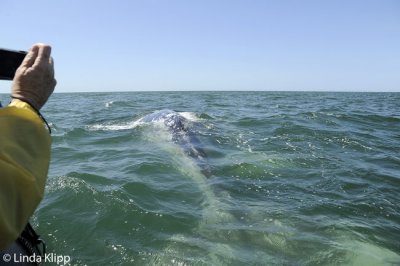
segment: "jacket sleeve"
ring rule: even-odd
[[[45,184],[49,166],[50,157],[51,139],[49,134],[44,127],[42,121],[33,109],[27,104],[21,101],[15,101],[7,107],[0,109],[0,250],[4,249],[18,238],[36,208],[43,197]]]

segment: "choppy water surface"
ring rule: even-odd
[[[50,252],[71,256],[73,265],[400,265],[400,154],[400,93],[317,93],[231,92],[132,92],[127,93],[82,93],[54,95],[43,112],[51,124],[53,131],[52,161],[45,198],[33,218],[33,223],[46,240]],[[184,115],[207,156],[208,175],[204,174],[203,167],[174,143],[171,133],[160,123],[140,123],[139,118],[160,109],[170,109]]]

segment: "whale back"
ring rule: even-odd
[[[206,161],[206,154],[203,149],[202,144],[191,129],[191,126],[193,123],[177,112],[167,109],[163,109],[163,110],[152,113],[142,118],[141,121],[147,123],[155,123],[159,122],[163,123],[172,135],[172,141],[180,146],[186,154],[196,160],[197,164],[201,167],[203,173],[207,176],[209,176],[209,167]]]

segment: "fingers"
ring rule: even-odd
[[[49,45],[41,44],[34,45],[38,47],[38,53],[36,58],[32,67],[45,67],[49,65],[50,61],[51,48]]]
[[[40,43],[33,45],[25,57],[22,63],[21,62],[21,67],[29,68],[32,67],[45,67],[49,65],[53,68],[53,64],[52,60],[50,56],[51,52],[51,47],[48,45]]]
[[[34,63],[36,58],[37,58],[38,50],[39,47],[35,45],[29,50],[29,51],[25,57],[22,63],[21,62],[21,67],[25,67],[27,68],[31,67]]]

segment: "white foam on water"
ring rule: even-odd
[[[189,121],[194,122],[198,122],[202,120],[196,113],[192,112],[176,112],[180,115]]]
[[[87,125],[86,128],[91,131],[98,131],[100,130],[111,131],[126,130],[133,129],[139,126],[147,125],[151,124],[158,128],[165,127],[163,118],[149,122],[144,122],[143,119],[146,116],[143,116],[140,118],[130,122],[118,123],[113,124],[111,123],[103,123],[91,125]],[[178,114],[182,116],[189,121],[193,122],[197,122],[202,120],[193,112],[179,112]],[[113,104],[113,100],[104,104],[107,108],[111,106]]]
[[[123,123],[109,124],[106,123],[102,124],[98,124],[90,125],[86,126],[87,129],[91,131],[98,131],[100,130],[111,131],[126,130],[133,129],[139,126],[144,124],[144,123],[138,120],[135,120],[135,121]]]
[[[114,102],[115,101],[110,101],[106,103],[105,106],[107,108],[109,108]]]

